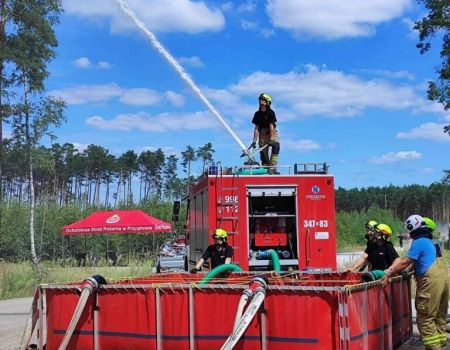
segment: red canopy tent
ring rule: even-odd
[[[100,234],[106,234],[121,233],[126,234],[135,233],[155,233],[172,232],[172,225],[164,221],[155,218],[140,210],[115,210],[113,211],[98,211],[81,220],[66,226],[62,227],[62,235],[66,236],[75,235]]]
[[[79,221],[63,227],[61,231],[63,236],[85,235],[85,250],[84,255],[86,255],[86,235],[101,234],[127,234],[128,254],[129,259],[129,245],[128,234],[169,233],[173,231],[171,224],[153,217],[149,215],[141,210],[115,210],[113,211],[98,211]],[[106,240],[107,250],[107,259],[108,257],[109,247],[108,239]]]

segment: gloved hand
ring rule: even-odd
[[[191,273],[195,274],[199,271],[201,271],[195,267],[191,269],[190,272]]]
[[[272,129],[271,131],[270,129],[270,140],[274,142],[278,141],[277,140],[277,133],[276,129]]]

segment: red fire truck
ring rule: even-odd
[[[261,168],[255,167],[245,167],[235,170],[212,167],[200,177],[199,181],[190,191],[188,202],[188,214],[186,238],[188,263],[191,268],[198,261],[209,244],[213,243],[211,235],[215,228],[222,228],[228,232],[228,244],[233,247],[234,253],[232,262],[246,271],[264,270],[269,272],[273,268],[269,250],[276,251],[282,270],[336,271],[336,239],[335,216],[334,179],[328,172],[327,163],[299,163],[287,169],[288,175],[257,174]]]

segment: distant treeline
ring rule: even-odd
[[[348,190],[341,188],[336,189],[336,210],[339,212],[365,212],[374,206],[380,208],[391,211],[396,218],[403,220],[412,214],[419,214],[423,216],[427,216],[437,221],[446,223],[450,221],[450,181],[445,180],[441,183],[434,183],[429,186],[417,185],[402,186],[372,187]]]
[[[179,159],[174,155],[167,156],[161,149],[143,151],[139,155],[130,149],[118,157],[112,154],[104,147],[92,144],[81,152],[71,143],[60,144],[56,143],[49,147],[40,146],[32,148],[33,158],[33,183],[36,204],[53,203],[57,205],[76,203],[85,208],[91,205],[96,206],[102,205],[115,207],[123,203],[130,205],[156,198],[167,201],[183,197],[186,193],[188,183],[196,180],[191,175],[191,167],[198,162],[202,172],[212,163],[214,150],[210,142],[196,149],[189,145],[181,154],[181,167],[186,177],[179,178]],[[23,203],[29,200],[29,174],[25,146],[11,139],[3,139],[3,148],[1,188],[2,199],[6,204],[16,202]]]

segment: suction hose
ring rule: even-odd
[[[372,271],[363,273],[361,277],[361,282],[371,282],[376,281],[382,278],[385,274],[383,270],[374,270]]]
[[[267,251],[269,252],[268,253],[271,258],[273,265],[273,270],[276,272],[281,272],[281,267],[279,258],[278,254],[275,250],[271,249]]]
[[[209,272],[199,283],[201,285],[208,283],[211,279],[224,272],[231,271],[242,271],[242,270],[239,266],[232,264],[223,264],[216,267]]]
[[[229,350],[233,349],[253,319],[264,300],[265,296],[265,291],[268,283],[266,278],[262,277],[255,277],[251,282],[248,288],[244,292],[244,294],[253,295],[252,300],[242,317],[237,313],[233,330],[231,334],[223,345],[220,350]]]
[[[86,305],[88,299],[92,292],[96,291],[101,284],[107,284],[105,278],[99,275],[94,275],[84,281],[80,288],[81,292],[80,298],[76,307],[68,328],[60,345],[58,350],[65,350],[67,347],[79,320]]]

